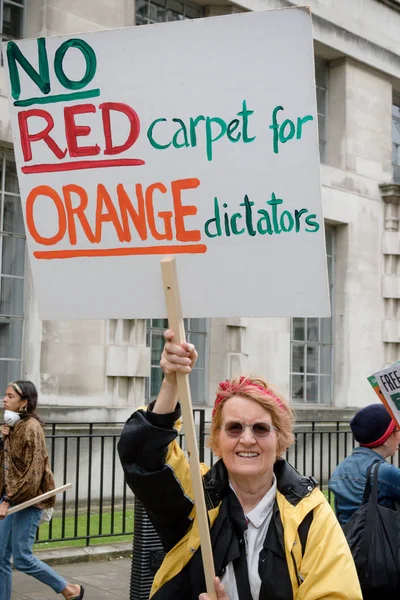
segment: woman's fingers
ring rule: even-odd
[[[164,337],[166,341],[162,354],[160,364],[160,365],[165,375],[170,375],[177,372],[185,374],[189,374],[197,360],[198,355],[194,345],[189,343],[177,344],[172,341],[174,334],[172,330],[168,330],[164,332]]]
[[[228,596],[225,591],[225,589],[223,585],[218,577],[216,577],[214,581],[214,584],[217,595],[217,600],[229,600]]]
[[[215,592],[216,590],[216,596],[217,600],[229,600],[229,599],[226,593],[223,585],[218,577],[215,577],[214,582]],[[199,600],[212,600],[208,594],[207,593],[203,593],[199,595]]]

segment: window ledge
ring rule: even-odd
[[[400,204],[400,183],[384,183],[379,185],[381,196],[384,202],[389,203]]]
[[[386,5],[391,8],[397,11],[398,12],[400,12],[400,4],[399,0],[376,0],[379,2]]]

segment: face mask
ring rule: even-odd
[[[5,410],[4,413],[4,423],[10,427],[14,427],[17,422],[20,421],[20,417],[18,413],[9,410]]]

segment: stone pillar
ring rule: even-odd
[[[392,89],[390,80],[385,75],[351,59],[340,59],[331,63],[328,91],[328,164],[377,181],[392,181],[391,149],[391,117]]]
[[[336,262],[333,305],[335,340],[335,364],[334,368],[335,380],[334,397],[335,405],[341,407],[363,405],[372,401],[366,380],[366,376],[381,366],[384,361],[384,345],[382,339],[383,304],[381,283],[382,279],[382,244],[384,213],[378,183],[392,179],[391,153],[391,115],[392,93],[391,81],[384,75],[350,59],[341,59],[331,63],[328,90],[328,168],[336,167],[334,184],[330,184],[330,193],[339,199],[343,206],[338,213],[346,224],[336,227],[337,235]],[[388,211],[387,216],[393,227],[393,212]]]
[[[384,212],[383,255],[383,273],[382,288],[384,307],[383,329],[382,333],[384,345],[384,361],[387,366],[399,360],[400,348],[400,228],[400,184],[381,184],[380,187],[382,199],[384,203]]]
[[[145,395],[145,378],[150,376],[150,348],[146,347],[146,319],[116,319],[108,321],[108,337],[106,351],[106,364],[105,369],[107,380],[107,389],[112,398],[112,405],[119,407],[131,407],[143,404]]]

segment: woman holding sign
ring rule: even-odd
[[[1,428],[0,453],[0,600],[11,600],[12,588],[12,573],[11,558],[12,556],[15,568],[34,577],[68,599],[82,600],[84,593],[83,587],[75,584],[70,584],[46,564],[33,555],[32,549],[36,534],[44,509],[51,509],[56,501],[54,496],[37,505],[26,508],[7,516],[8,507],[21,504],[55,488],[54,478],[50,468],[43,426],[36,412],[38,391],[31,381],[18,381],[9,384],[4,398],[5,422]]]
[[[210,525],[215,571],[218,576],[215,585],[218,600],[345,600],[361,600],[361,593],[354,564],[346,540],[332,511],[313,479],[300,476],[281,456],[293,442],[291,407],[261,378],[237,377],[219,384],[213,412],[210,441],[211,448],[221,459],[210,469],[202,465],[206,501]],[[177,442],[180,413],[177,397],[176,373],[190,373],[197,359],[197,352],[192,344],[173,344],[173,334],[169,329],[165,334],[166,342],[161,360],[164,380],[157,400],[146,409],[138,409],[126,423],[119,445],[119,452],[128,483],[137,497],[144,505],[160,536],[167,554],[153,582],[152,600],[209,600],[205,587],[197,523],[193,506],[189,468],[185,457]]]

